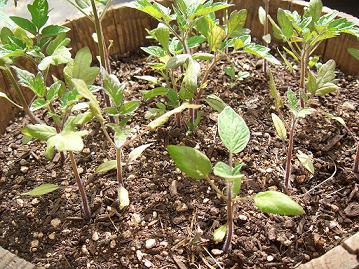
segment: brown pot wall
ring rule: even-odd
[[[106,41],[113,40],[113,45],[110,53],[113,55],[121,55],[136,51],[141,46],[146,44],[146,28],[150,29],[155,27],[158,23],[145,14],[136,10],[120,5],[116,5],[107,14],[103,21],[104,33]],[[354,59],[346,50],[351,47],[359,48],[359,41],[353,37],[345,34],[325,42],[318,50],[325,60],[330,59],[334,59],[341,70],[347,73],[354,74],[359,74],[359,62]],[[68,21],[63,24],[72,29],[69,34],[73,54],[81,48],[86,46],[90,48],[95,57],[97,53],[97,47],[91,36],[95,32],[93,24],[86,17],[82,17]],[[260,40],[263,33],[263,26],[259,23],[258,12],[259,6],[263,6],[263,0],[233,0],[235,5],[233,9],[248,9],[247,27],[252,30],[252,35]],[[307,3],[303,1],[292,0],[270,0],[270,14],[274,19],[276,16],[276,12],[279,7],[285,9],[296,10],[302,14],[303,8]],[[5,100],[0,98],[0,134],[3,133],[9,122],[15,117],[17,110]],[[4,92],[15,99],[15,95],[8,82],[1,73],[0,76],[0,91]],[[353,21],[359,26],[359,21],[358,19],[343,13],[339,13],[339,17],[345,17]],[[27,93],[27,98],[31,100],[31,93]],[[326,8],[324,12],[331,12],[331,10]],[[61,76],[61,73],[56,71],[56,75]]]

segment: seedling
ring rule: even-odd
[[[6,75],[15,91],[21,105],[18,105],[7,96],[3,94],[0,96],[5,98],[18,107],[23,109],[30,119],[33,124],[40,123],[40,120],[34,116],[32,112],[37,109],[44,106],[46,97],[46,89],[45,85],[48,79],[49,69],[50,65],[57,65],[66,63],[71,60],[71,55],[68,48],[65,47],[70,43],[70,39],[66,38],[66,34],[70,29],[66,27],[57,25],[46,25],[49,17],[48,1],[34,0],[33,4],[28,4],[28,10],[31,16],[31,20],[22,17],[12,16],[10,18],[18,27],[13,31],[7,27],[3,27],[0,32],[0,68]],[[15,63],[20,58],[24,58],[35,65],[38,73],[34,75],[16,66]],[[30,108],[22,91],[20,85],[28,88],[33,91],[38,98],[34,101]],[[19,82],[14,73],[15,70],[19,80]]]
[[[233,202],[242,199],[238,197],[244,176],[240,171],[244,165],[242,162],[236,163],[234,159],[234,155],[243,151],[249,142],[250,136],[250,132],[245,122],[231,107],[226,106],[220,114],[218,120],[218,131],[222,142],[229,152],[228,164],[219,161],[213,168],[211,163],[207,156],[199,151],[191,147],[170,145],[167,149],[176,166],[189,177],[195,180],[206,180],[214,191],[226,202],[227,208],[227,224],[221,227],[215,232],[214,239],[220,242],[226,234],[226,239],[222,251],[227,252],[230,248],[234,231],[233,214]],[[253,197],[248,197],[249,200],[253,200],[257,208],[263,212],[292,216],[300,215],[304,213],[304,209],[287,196],[281,193],[273,191],[259,192]],[[225,195],[210,177],[212,170],[216,176],[224,179],[226,186],[226,193]]]
[[[289,136],[288,141],[286,161],[285,165],[284,184],[285,193],[289,193],[289,180],[291,175],[292,167],[292,160],[294,141],[295,132],[298,121],[300,118],[304,118],[309,115],[315,112],[316,110],[312,108],[300,108],[299,101],[295,94],[292,90],[288,90],[287,94],[288,102],[288,106],[292,115],[291,123],[289,127]],[[285,141],[287,138],[287,131],[284,123],[276,114],[272,114],[272,118],[276,132],[279,138]],[[298,158],[301,162],[310,172],[314,172],[312,168],[311,158],[303,153],[299,154]]]
[[[149,65],[161,75],[163,86],[151,90],[147,94],[154,96],[166,96],[169,104],[178,106],[184,102],[199,104],[207,86],[210,73],[220,60],[225,58],[230,59],[226,53],[229,48],[233,48],[235,52],[240,50],[266,59],[272,63],[280,64],[269,52],[269,49],[251,42],[250,31],[244,28],[247,15],[247,10],[233,11],[228,17],[222,26],[216,18],[214,12],[226,9],[233,5],[224,2],[202,1],[193,1],[187,0],[175,1],[171,9],[167,8],[156,2],[151,3],[147,0],[139,0],[130,4],[130,6],[146,13],[159,21],[158,27],[148,32],[150,38],[155,39],[160,45],[142,48],[151,58],[157,60]],[[196,126],[197,113],[193,109],[190,116],[193,123],[187,126]],[[198,47],[205,48],[206,51],[197,52]],[[179,114],[176,123],[180,123]],[[167,105],[163,104],[161,108]]]
[[[308,7],[305,8],[304,15],[300,16],[297,11],[293,11],[293,12],[279,8],[277,14],[277,19],[278,25],[269,15],[269,19],[273,27],[274,37],[281,40],[287,44],[284,49],[296,62],[300,63],[300,103],[302,108],[304,108],[307,97],[307,91],[305,83],[306,82],[307,72],[309,69],[309,59],[322,43],[326,40],[337,36],[343,33],[359,36],[359,28],[353,23],[344,18],[336,19],[337,15],[335,12],[322,15],[322,11],[323,5],[321,0],[311,0]]]

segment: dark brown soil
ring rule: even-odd
[[[260,213],[249,200],[238,202],[235,207],[235,233],[232,250],[228,255],[212,255],[223,246],[212,241],[212,231],[226,222],[225,205],[204,182],[190,180],[175,168],[166,151],[166,144],[183,144],[197,147],[208,155],[212,161],[226,160],[227,155],[216,133],[216,113],[206,106],[201,126],[191,134],[171,123],[156,132],[147,133],[124,151],[126,155],[133,147],[147,143],[154,143],[136,163],[125,169],[125,184],[130,193],[131,205],[119,213],[111,207],[116,194],[116,174],[95,175],[94,170],[106,159],[115,159],[115,153],[107,143],[97,125],[92,125],[93,130],[86,139],[86,149],[76,157],[93,211],[93,220],[89,223],[81,219],[81,211],[78,193],[69,163],[49,162],[43,157],[44,145],[38,141],[22,146],[20,129],[29,122],[21,116],[8,127],[0,142],[0,245],[33,263],[48,268],[181,268],[292,268],[322,254],[359,230],[359,183],[351,172],[355,151],[355,141],[350,133],[338,123],[326,119],[319,113],[308,117],[300,122],[295,140],[295,154],[298,150],[314,154],[316,171],[312,177],[303,169],[295,157],[293,163],[293,196],[304,208],[306,213],[303,217],[288,218]],[[206,93],[216,93],[244,117],[251,130],[251,140],[245,151],[234,157],[246,163],[244,170],[246,179],[240,195],[245,196],[267,189],[282,189],[285,146],[275,135],[270,113],[275,112],[268,91],[267,82],[261,71],[261,62],[247,55],[238,55],[235,59],[236,64],[252,74],[248,79],[238,81],[232,89],[224,76],[222,63],[217,66],[210,79],[210,84]],[[311,103],[311,107],[321,108],[344,118],[349,129],[358,137],[359,133],[359,79],[338,72],[340,91],[328,97],[315,99]],[[151,75],[151,70],[145,67],[146,60],[141,56],[114,60],[114,66],[121,81],[129,81],[128,94],[130,98],[141,98],[140,90],[148,89],[148,84],[136,79],[134,75]],[[297,80],[282,67],[276,67],[273,71],[279,89],[283,96],[289,87],[297,90]],[[40,198],[30,198],[21,194],[45,182],[61,184],[63,189]],[[130,125],[141,129],[148,122],[143,116],[148,106],[154,106],[154,101],[144,102]],[[311,191],[307,192],[330,177],[337,167],[335,176]],[[289,120],[288,110],[284,110],[282,115]]]

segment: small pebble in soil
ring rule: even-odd
[[[267,261],[270,262],[274,260],[274,257],[272,255],[268,255],[267,257]]]
[[[27,173],[29,169],[29,167],[25,166],[21,166],[20,171],[23,173]]]
[[[83,245],[81,248],[82,253],[86,255],[89,255],[90,254],[88,250],[86,245]]]
[[[56,228],[61,224],[61,220],[57,218],[56,218],[52,220],[51,221],[51,227],[52,225],[55,229]]]
[[[224,252],[222,250],[216,249],[212,249],[211,252],[213,255],[218,256],[222,254]]]
[[[38,247],[39,245],[39,240],[32,240],[34,241],[30,241],[32,242],[30,243],[32,251],[33,251],[33,249]]]
[[[25,206],[24,205],[24,201],[21,199],[16,199],[17,204],[21,207]]]
[[[50,240],[54,240],[56,236],[56,233],[54,232],[48,235],[48,236]]]
[[[36,205],[40,203],[38,202],[40,202],[38,198],[34,198],[31,202],[31,204],[35,206]]]
[[[247,221],[248,217],[244,215],[240,214],[239,216],[238,214],[238,218],[243,221]]]
[[[145,245],[146,249],[150,249],[154,247],[155,247],[156,243],[156,240],[154,239],[148,239],[147,241],[146,239]]]
[[[94,241],[98,241],[99,240],[99,236],[98,232],[95,231],[92,235],[92,240]]]
[[[153,266],[152,262],[150,262],[150,261],[146,259],[142,262],[144,262],[145,267],[150,268]]]
[[[111,240],[110,245],[111,250],[112,249],[116,247],[116,241],[115,240]]]

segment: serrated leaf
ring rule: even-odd
[[[293,92],[290,88],[287,92],[288,103],[289,107],[292,112],[296,112],[298,110],[299,106],[298,100],[294,92]]]
[[[35,75],[27,71],[14,66],[13,68],[16,72],[18,78],[21,85],[30,89],[39,97],[44,97],[44,96],[46,92],[46,88],[44,80],[41,73],[38,73],[35,77]]]
[[[273,122],[277,135],[280,139],[285,140],[287,138],[287,134],[285,125],[284,122],[275,114],[273,113],[271,114]]]
[[[227,231],[227,225],[223,225],[218,228],[214,230],[213,235],[213,240],[216,242],[222,242],[224,239],[226,235]]]
[[[30,137],[38,139],[42,141],[46,141],[47,140],[51,137],[57,134],[56,130],[54,127],[48,126],[44,124],[36,124],[34,125],[28,125],[24,128],[21,130],[22,134],[28,137]]]
[[[218,2],[216,3],[212,3],[209,5],[202,4],[199,6],[194,14],[194,16],[198,17],[207,15],[214,12],[224,9],[225,9],[233,5],[231,4],[230,4],[222,2]]]
[[[269,191],[265,192],[260,192],[256,194],[254,199],[255,205],[258,209],[262,211],[262,212],[288,216],[296,216],[301,215],[305,213],[302,207],[285,194],[279,192],[273,191]]]
[[[298,154],[296,155],[299,160],[303,166],[305,168],[312,174],[314,174],[315,168],[314,169],[313,159],[312,157],[306,154],[299,150],[298,149]]]
[[[179,113],[187,109],[197,109],[201,107],[200,105],[196,105],[187,103],[183,103],[182,105],[172,110],[167,112],[161,116],[149,123],[147,127],[151,130],[154,130],[159,127],[166,123],[172,115]]]
[[[223,110],[220,114],[218,120],[218,127],[219,135],[223,143],[228,150],[233,153],[238,153],[244,150],[248,143],[250,138],[250,131],[243,118],[236,113],[231,107],[227,106]]]
[[[115,170],[117,168],[117,164],[116,160],[110,160],[108,161],[107,161],[103,163],[99,166],[97,167],[95,172],[98,173],[106,173],[112,170]]]
[[[70,49],[63,46],[59,46],[59,47],[55,49],[52,55],[46,57],[42,60],[38,66],[39,70],[43,71],[50,67],[52,65],[57,65],[69,63],[72,59],[71,56]]]
[[[118,193],[119,209],[121,210],[126,207],[129,206],[130,203],[129,198],[129,194],[127,190],[122,186],[117,189]]]
[[[310,0],[310,2],[307,11],[310,17],[312,17],[312,21],[315,22],[321,17],[323,6],[323,4],[321,0]]]
[[[269,49],[268,48],[258,44],[251,43],[243,48],[244,51],[266,60],[271,63],[276,65],[280,65],[280,63],[274,56],[269,53]]]
[[[37,196],[41,196],[52,192],[55,191],[60,188],[58,185],[52,184],[43,184],[39,186],[28,192],[22,193],[22,195]]]
[[[273,74],[271,70],[269,69],[268,68],[269,82],[269,88],[271,97],[273,98],[276,109],[277,110],[281,109],[283,106],[283,101],[279,92],[276,86]]]
[[[71,151],[79,152],[83,150],[84,144],[82,139],[82,135],[83,137],[89,133],[86,131],[75,131],[67,130],[68,129],[64,130],[60,133],[53,136],[49,138],[48,143],[54,147],[60,152]]]
[[[188,176],[196,180],[204,179],[209,175],[212,170],[212,166],[210,161],[206,155],[199,151],[193,148],[185,146],[179,146],[171,145],[167,147],[168,152],[178,168]]]
[[[132,163],[133,162],[142,155],[143,152],[154,143],[150,143],[148,144],[142,145],[138,147],[131,151],[131,152],[128,157],[128,163]]]
[[[34,0],[33,3],[34,4],[30,4],[27,6],[30,13],[31,13],[32,21],[36,26],[39,29],[45,25],[49,17],[48,16],[48,4],[47,0]]]

